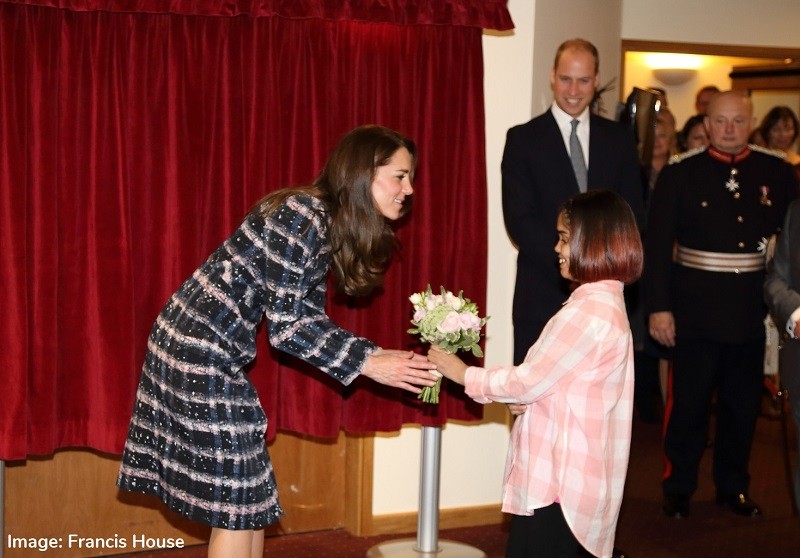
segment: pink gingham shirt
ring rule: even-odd
[[[633,387],[633,344],[623,298],[623,283],[608,280],[580,285],[545,327],[540,337],[528,352],[523,363],[516,367],[468,368],[464,387],[468,395],[482,404],[492,401],[528,403],[528,409],[515,420],[506,465],[502,510],[507,513],[527,515],[558,500],[568,524],[578,540],[593,555],[604,557],[611,556],[628,463],[631,431]]]

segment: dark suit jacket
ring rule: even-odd
[[[579,191],[568,153],[554,117],[549,110],[525,124],[513,127],[508,132],[502,163],[502,197],[505,222],[508,233],[519,250],[513,309],[515,333],[515,361],[519,360],[538,337],[543,327],[569,295],[569,285],[560,277],[554,248],[557,238],[555,230],[558,212],[563,203]],[[638,160],[632,134],[619,123],[592,114],[590,118],[588,189],[606,189],[618,192],[631,206],[641,224],[643,217],[643,193]]]
[[[778,238],[773,259],[770,264],[764,286],[765,299],[779,331],[785,333],[787,323],[791,315],[800,305],[800,199],[791,204],[787,213],[783,229]],[[782,385],[795,395],[794,400],[800,402],[800,340],[794,338],[786,340],[780,352],[780,371]],[[796,331],[794,335],[800,335],[800,331]]]

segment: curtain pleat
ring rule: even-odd
[[[409,334],[410,294],[430,284],[460,290],[484,307],[486,282],[486,200],[481,29],[469,26],[403,25],[312,18],[230,17],[69,10],[0,1],[0,287],[3,391],[0,407],[0,460],[15,460],[75,445],[118,454],[124,442],[149,331],[160,308],[183,280],[235,229],[255,201],[276,188],[312,181],[330,150],[348,130],[365,123],[383,124],[416,139],[420,153],[412,215],[397,228],[402,250],[389,271],[383,289],[369,300],[332,300],[328,312],[336,322],[389,348],[420,348]],[[438,406],[420,405],[412,394],[360,379],[347,389],[297,360],[270,349],[263,328],[258,335],[258,356],[249,371],[269,418],[269,437],[279,429],[332,438],[342,429],[354,432],[393,431],[407,423],[440,424],[449,419],[479,420],[482,410],[451,385]]]

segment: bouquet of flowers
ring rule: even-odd
[[[478,345],[481,335],[481,330],[488,319],[479,317],[477,305],[463,296],[463,290],[456,295],[440,286],[440,294],[433,294],[430,284],[425,291],[411,295],[409,299],[413,306],[414,312],[411,322],[414,327],[407,331],[412,334],[418,334],[424,342],[435,344],[451,355],[459,350],[469,351],[478,358],[484,355]],[[441,382],[441,377],[434,386],[424,388],[418,398],[428,403],[437,403]]]

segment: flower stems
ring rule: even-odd
[[[418,395],[418,399],[420,399],[426,403],[431,403],[438,404],[442,378],[440,377],[433,386],[425,387],[423,388],[421,393]]]

